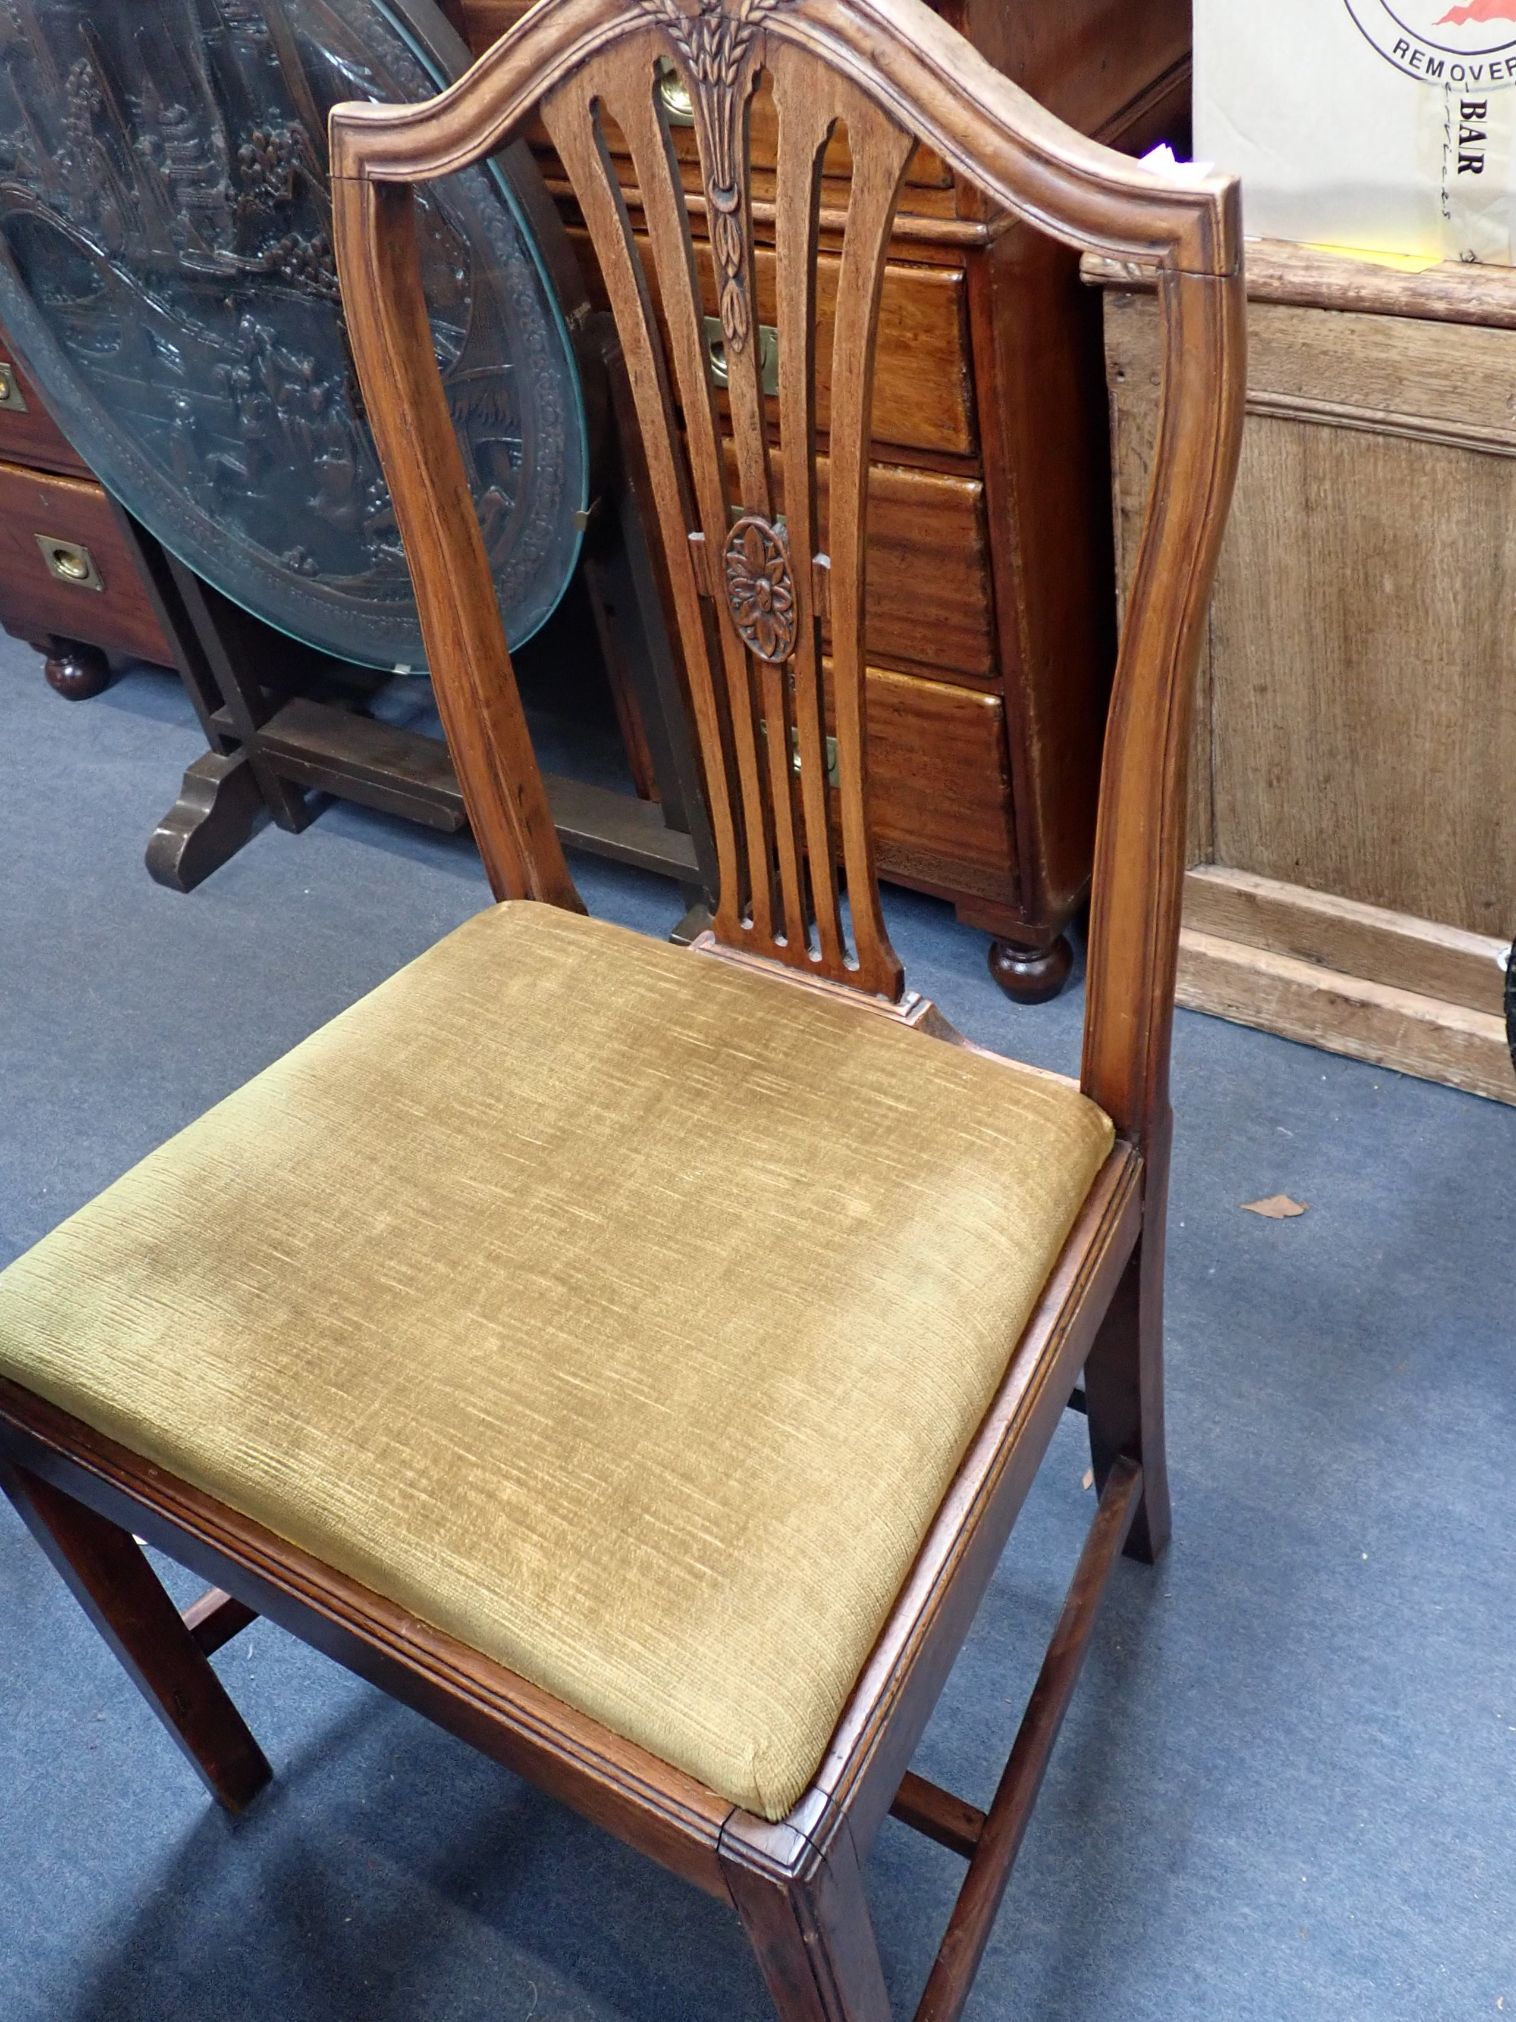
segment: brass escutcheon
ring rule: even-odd
[[[671,59],[660,56],[656,66],[656,91],[668,123],[674,126],[691,127],[694,123],[694,111],[689,89],[683,77]]]
[[[0,409],[23,413],[28,412],[28,404],[18,385],[14,366],[8,361],[0,358]]]
[[[779,346],[777,329],[773,326],[759,325],[756,332],[762,392],[766,395],[777,395],[779,383]],[[719,316],[705,316],[703,322],[709,372],[712,382],[719,387],[728,385],[729,373],[723,328]]]
[[[825,734],[824,739],[824,753],[827,784],[833,788],[840,787],[840,771],[837,740],[833,734]],[[799,729],[792,727],[790,734],[791,756],[791,771],[798,775],[803,769]],[[767,742],[768,728],[766,720],[760,719],[759,726],[760,736]]]
[[[89,550],[82,545],[49,535],[37,534],[35,538],[49,572],[54,578],[71,586],[103,592],[104,584]]]

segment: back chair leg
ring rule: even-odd
[[[1124,1456],[1138,1463],[1142,1471],[1142,1496],[1125,1548],[1127,1556],[1153,1564],[1168,1544],[1171,1533],[1171,1510],[1166,1468],[1163,1390],[1163,1234],[1161,1218],[1145,1226],[1085,1364],[1084,1393],[1096,1490],[1103,1493],[1114,1464]]]
[[[769,1871],[754,1847],[734,1844],[723,1834],[722,1855],[733,1899],[755,1953],[780,2022],[890,2022],[890,2005],[852,1838],[844,1825],[833,1837],[828,1853],[804,1881]],[[790,1829],[780,1826],[774,1833],[788,1835]]]
[[[194,1636],[154,1572],[141,1547],[127,1531],[43,1481],[10,1465],[0,1465],[0,1485],[79,1603],[218,1802],[231,1812],[241,1811],[272,1776],[270,1766]]]

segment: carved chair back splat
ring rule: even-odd
[[[761,25],[780,0],[688,20],[666,0],[657,25],[598,57],[544,100],[543,116],[588,223],[626,350],[705,760],[720,879],[716,940],[893,999],[901,993],[901,969],[885,934],[865,816],[866,750],[862,723],[864,510],[877,304],[892,213],[911,143],[860,92],[783,44],[766,49]],[[815,344],[818,219],[822,154],[837,126],[846,125],[855,161],[833,331],[830,500],[825,530],[817,517]],[[772,445],[757,344],[747,116],[766,53],[777,122],[774,244],[779,309],[777,439]],[[709,236],[695,244],[654,71],[669,49],[687,81],[694,113]],[[699,260],[710,260],[722,331],[735,474],[728,473],[700,314]],[[841,853],[851,904],[851,947],[834,865],[838,850],[828,789],[820,627],[830,614]],[[644,271],[606,143],[611,123],[625,140],[643,193],[654,276]],[[654,280],[669,334],[665,350],[653,306]]]
[[[1010,211],[1062,240],[1156,268],[1169,331],[1153,482],[1114,683],[1095,861],[1083,1084],[1126,1134],[1144,1140],[1165,1115],[1187,719],[1194,649],[1239,434],[1240,235],[1230,188],[1220,180],[1164,181],[1047,116],[915,0],[557,0],[529,15],[456,86],[421,108],[338,108],[331,127],[337,239],[352,341],[415,577],[439,697],[496,892],[577,903],[534,773],[506,649],[433,368],[416,273],[411,186],[460,169],[510,138],[539,110],[587,221],[626,356],[705,771],[720,875],[714,941],[893,1003],[904,983],[880,910],[869,828],[862,622],[872,379],[879,293],[899,183],[918,139]],[[818,513],[815,330],[820,169],[829,135],[845,128],[853,165],[832,339],[828,510]],[[771,207],[779,335],[777,398],[765,396],[756,330],[748,115],[757,90],[771,91],[778,133]],[[694,111],[701,189],[682,189],[655,72],[670,62],[683,75]],[[710,376],[701,307],[702,261],[720,305],[731,457]],[[608,134],[631,158],[646,211],[643,254],[613,169]],[[836,791],[828,790],[827,721],[835,734]],[[822,622],[830,634],[830,675],[823,680]]]
[[[1166,328],[1152,478],[1120,645],[1101,786],[1081,1084],[1114,1122],[1119,1140],[1098,1169],[804,1793],[784,1819],[763,1818],[134,1452],[6,1377],[0,1380],[0,1482],[212,1790],[238,1809],[269,1771],[205,1657],[261,1610],[738,1909],[784,2022],[885,2022],[889,2005],[858,1866],[890,1811],[966,1858],[969,1865],[917,2021],[952,2022],[961,2014],[1118,1554],[1155,1558],[1168,1534],[1161,1395],[1161,1292],[1168,1144],[1167,1065],[1178,929],[1192,676],[1241,433],[1243,305],[1235,186],[1212,179],[1158,178],[1046,116],[917,0],[543,0],[456,86],[424,106],[339,106],[331,118],[334,219],[350,336],[410,562],[439,701],[476,836],[496,893],[578,907],[532,754],[419,286],[412,186],[480,160],[541,109],[594,236],[627,357],[707,772],[721,868],[718,945],[914,1019],[880,918],[868,837],[860,623],[871,362],[880,278],[896,190],[913,142],[923,142],[1000,206],[1073,245],[1153,270]],[[1064,1609],[995,1795],[985,1812],[911,1773],[910,1760],[1081,1369],[1099,1503]],[[819,159],[840,124],[854,160],[833,359],[829,520],[817,516],[814,326]],[[780,137],[773,205],[782,353],[776,409],[767,408],[755,352],[747,121],[758,84],[773,92]],[[703,192],[685,202],[653,84],[659,57],[684,71],[695,109]],[[719,281],[735,477],[729,475],[707,374],[695,274],[705,258]],[[147,1537],[224,1588],[180,1619],[132,1537]],[[635,159],[653,271],[643,269],[606,153],[613,129]],[[829,610],[840,788],[828,804],[819,626]]]

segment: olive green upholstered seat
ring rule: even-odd
[[[803,1791],[1113,1135],[1106,1116],[1064,1082],[909,1031],[864,1009],[542,905],[517,903],[478,916],[164,1146],[0,1275],[0,1372],[752,1809],[779,1817]]]

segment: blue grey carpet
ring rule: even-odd
[[[1508,1489],[1516,1426],[1516,1116],[1509,1110],[1202,1018],[1178,1019],[1169,1355],[1176,1542],[1157,1573],[1123,1564],[969,2012],[972,2018],[1147,2022],[1444,2022],[1516,2012],[1516,1569]],[[8,1511],[0,1516],[0,2022],[744,2022],[769,2010],[730,1916],[270,1627],[259,1623],[216,1660],[276,1767],[277,1781],[240,1822],[222,1820]],[[198,739],[177,687],[148,672],[74,707],[48,693],[31,654],[0,651],[0,1087],[0,1260],[21,1250],[144,1152],[487,901],[468,846],[339,806],[298,839],[269,830],[188,899],[151,886],[140,853]],[[921,1769],[987,1796],[1089,1515],[1080,1425],[1066,1421],[924,1745]],[[933,903],[896,894],[890,920],[914,978],[974,1037],[1056,1066],[1076,1058],[1078,998],[1018,1011],[986,979],[982,940]],[[953,1857],[887,1825],[868,1877],[897,2011],[910,2013],[959,1871]],[[577,865],[592,909],[661,935],[679,912],[669,886],[588,863]],[[1279,1189],[1311,1204],[1304,1218],[1272,1224],[1239,1206]]]

